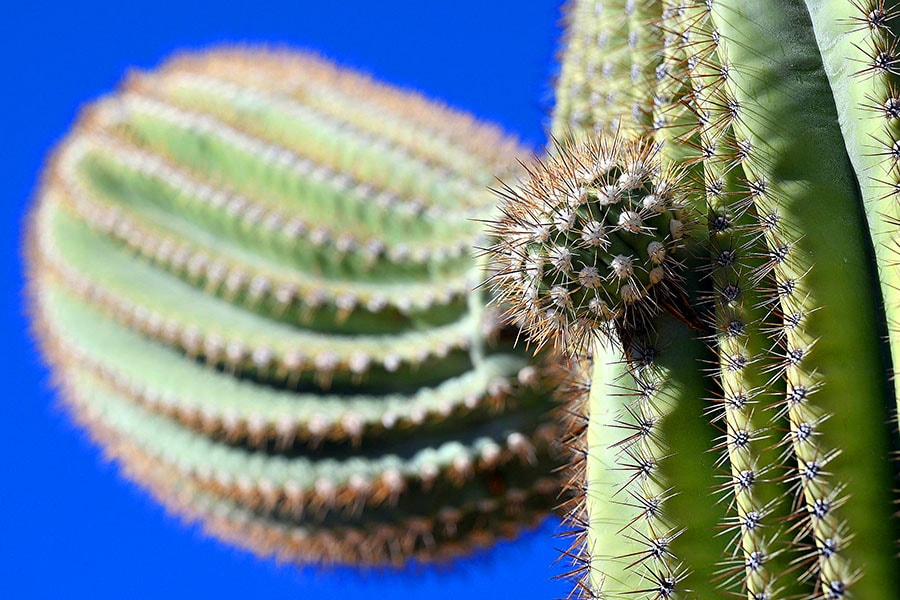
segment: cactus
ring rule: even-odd
[[[891,372],[900,359],[897,274],[900,120],[900,7],[885,0],[574,0],[569,6],[549,156],[502,192],[502,216],[493,227],[499,238],[490,251],[497,271],[492,281],[510,306],[509,318],[524,325],[539,343],[561,347],[569,356],[571,487],[578,495],[569,516],[576,595],[587,598],[823,598],[894,599],[900,595],[895,506],[898,385]],[[647,236],[665,248],[666,288],[648,288]],[[665,215],[645,209],[642,198],[654,198],[666,173],[682,173]],[[624,186],[620,179],[640,153],[652,157],[640,187]],[[609,257],[620,253],[642,270],[629,279],[616,274]],[[603,222],[604,244],[590,244],[587,222]],[[672,217],[683,223],[680,240],[662,225]],[[556,229],[539,227],[552,214],[567,216]],[[626,192],[611,205],[610,184]],[[626,209],[637,213],[634,219],[616,220]],[[622,293],[636,284],[648,294]],[[590,269],[601,272],[599,279],[581,277]]]
[[[119,92],[88,107],[50,161],[29,224],[30,295],[35,327],[70,410],[129,476],[181,516],[201,521],[208,532],[259,553],[290,561],[382,565],[399,564],[408,559],[442,560],[534,525],[555,503],[559,488],[550,447],[554,437],[542,370],[513,344],[481,294],[469,290],[484,277],[471,252],[495,203],[486,188],[495,177],[515,174],[516,141],[472,118],[303,54],[241,48],[178,56],[154,72],[131,74]]]

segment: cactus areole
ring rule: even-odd
[[[538,341],[564,348],[570,359],[572,486],[579,496],[570,513],[576,593],[587,598],[784,598],[886,600],[900,598],[896,464],[898,382],[891,375],[900,360],[898,240],[900,236],[900,111],[900,14],[895,3],[881,0],[577,0],[569,4],[550,155],[504,196],[492,259],[501,266],[493,279],[513,318],[530,329]],[[680,221],[680,242],[635,198],[655,193],[651,183],[635,189],[627,175],[635,152],[611,153],[602,168],[619,175],[585,182],[578,168],[601,147],[650,148],[660,161],[647,178],[680,171],[671,218]],[[557,210],[555,190],[577,190],[573,221],[547,235],[529,226]],[[644,295],[654,267],[648,237],[665,250],[664,292]]]

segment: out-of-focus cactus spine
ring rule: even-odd
[[[471,118],[305,55],[238,49],[177,57],[155,72],[133,74],[118,93],[91,106],[55,153],[32,215],[29,242],[32,307],[39,336],[75,415],[130,475],[178,512],[202,520],[210,532],[264,554],[300,561],[381,564],[444,558],[513,534],[542,516],[557,500],[549,448],[555,428],[544,421],[548,401],[540,372],[505,342],[496,317],[470,289],[483,277],[471,253],[495,204],[485,186],[515,170],[516,142]]]
[[[664,169],[683,168],[686,221],[685,249],[675,256],[692,315],[676,302],[646,304],[646,325],[616,318],[592,330],[600,334],[587,347],[568,344],[584,337],[585,322],[576,315],[556,323],[559,335],[538,334],[565,347],[573,358],[576,421],[570,443],[577,451],[573,487],[583,499],[572,512],[579,590],[590,598],[828,598],[893,599],[900,595],[897,562],[898,523],[894,511],[897,385],[891,374],[900,357],[897,286],[898,77],[900,70],[897,5],[880,0],[734,1],[572,1],[553,126],[556,141],[547,171],[555,185],[578,185],[574,170],[556,169],[601,139],[639,137],[658,148]],[[522,279],[508,258],[528,242],[506,232],[524,212],[508,193],[497,247],[501,270],[495,280],[511,300]],[[555,310],[552,289],[573,278],[549,272],[539,291],[513,307],[513,315]],[[549,186],[536,166],[520,189],[522,197],[542,200],[528,190]],[[639,82],[650,65],[657,77],[650,86]]]

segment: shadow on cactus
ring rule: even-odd
[[[569,515],[577,595],[587,598],[785,598],[885,600],[900,598],[897,503],[897,383],[891,373],[900,358],[898,318],[898,115],[898,6],[882,0],[784,1],[575,0],[568,6],[567,29],[553,125],[556,145],[516,191],[506,190],[492,259],[504,266],[493,280],[512,307],[508,313],[529,327],[538,341],[566,347],[570,358],[572,488],[578,496]],[[640,265],[648,281],[652,265],[645,237],[668,234],[635,209],[637,197],[654,193],[652,186],[635,195],[626,177],[595,178],[586,186],[578,168],[605,164],[596,147],[651,147],[666,171],[685,172],[676,190],[686,221],[697,223],[671,252],[668,238],[655,239],[682,267],[680,288],[693,315],[667,301],[643,302],[625,286],[648,290],[647,281],[614,264]],[[561,214],[556,190],[576,190],[563,200],[577,215],[557,230],[536,228],[550,213]],[[630,298],[644,318],[624,320]],[[630,231],[628,211],[637,212],[640,234]],[[591,303],[614,307],[599,318]],[[629,171],[627,152],[617,168]]]
[[[441,560],[516,534],[538,522],[556,502],[559,487],[550,450],[556,427],[547,421],[548,395],[542,369],[513,346],[479,293],[469,291],[484,277],[470,250],[483,234],[476,220],[492,215],[494,202],[486,187],[496,175],[512,175],[519,146],[496,129],[441,106],[302,54],[236,49],[176,57],[155,72],[132,74],[119,92],[90,106],[54,154],[32,213],[28,240],[31,300],[36,329],[71,412],[131,477],[178,514],[201,521],[209,533],[262,554],[299,562],[399,564],[408,559]]]

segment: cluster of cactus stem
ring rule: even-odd
[[[155,73],[132,76],[120,93],[91,107],[52,161],[31,222],[32,296],[38,331],[75,414],[133,476],[180,513],[201,519],[211,532],[259,551],[297,560],[381,563],[444,557],[514,532],[547,511],[558,491],[550,445],[558,434],[572,451],[569,514],[575,595],[590,598],[897,599],[900,595],[896,512],[899,385],[892,375],[900,355],[900,4],[886,0],[572,0],[569,4],[548,156],[521,171],[510,159],[522,153],[510,139],[465,117],[307,57],[232,50],[178,58]],[[561,350],[570,422],[564,434],[544,421],[548,382],[499,321],[499,309],[538,346]],[[486,246],[496,309],[484,308],[484,293],[469,291],[484,275],[470,248]],[[499,213],[485,189],[498,177]],[[479,223],[492,217],[492,240],[484,241]]]
[[[235,48],[177,57],[154,72],[132,74],[117,93],[86,108],[77,126],[54,153],[32,214],[28,243],[32,307],[38,335],[73,414],[131,477],[179,515],[201,521],[208,532],[256,552],[289,561],[382,565],[445,559],[532,526],[555,505],[560,486],[551,449],[557,427],[547,420],[548,396],[543,370],[511,338],[479,292],[470,291],[485,277],[473,250],[496,203],[487,188],[495,177],[515,174],[518,144],[495,129],[408,92],[401,92],[306,55]]]
[[[511,317],[532,328],[539,341],[564,347],[569,357],[571,484],[576,496],[569,512],[575,594],[587,598],[785,598],[886,600],[900,597],[899,526],[896,511],[899,383],[891,374],[900,362],[900,293],[898,263],[900,176],[900,6],[883,0],[576,0],[569,4],[550,159],[532,168],[515,194],[505,193],[493,259],[502,265],[493,280],[501,290],[515,289],[523,278],[508,250],[521,244],[520,222],[534,218],[530,204],[545,202],[547,187],[579,186],[578,174],[565,165],[607,139],[652,146],[665,169],[684,170],[679,196],[685,231],[671,263],[679,292],[640,300],[643,319],[625,319],[614,309],[593,329],[563,321],[555,337],[534,323],[532,297],[504,293]],[[563,243],[590,268],[607,260],[600,253],[586,258],[577,238],[570,236]],[[552,286],[540,308],[553,305]]]

